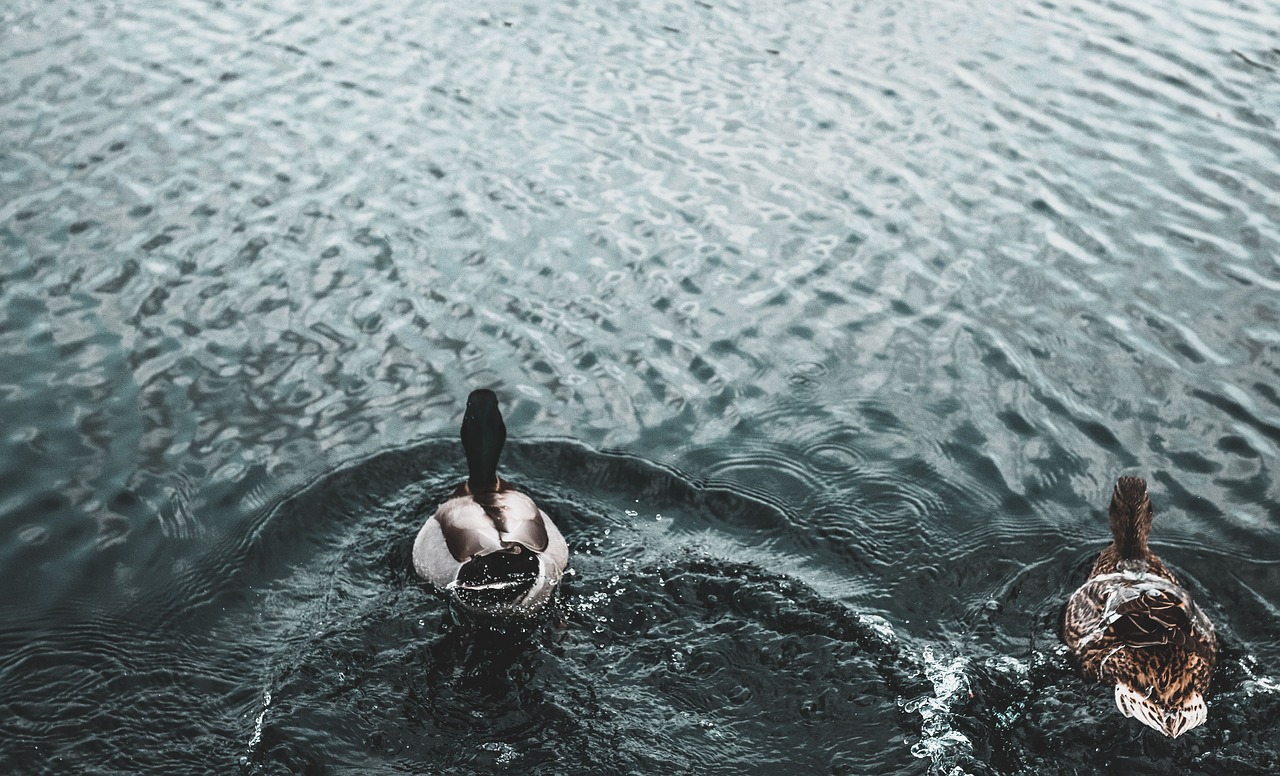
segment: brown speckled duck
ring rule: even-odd
[[[449,595],[462,607],[474,613],[506,618],[534,615],[548,603],[568,563],[568,549],[562,534],[535,502],[496,476],[496,468],[507,433],[494,392],[483,389],[470,393],[461,429],[461,438],[470,474],[423,525],[414,541],[412,556],[415,573]]]
[[[1207,715],[1205,698],[1218,650],[1213,626],[1191,597],[1147,545],[1153,515],[1145,480],[1138,477],[1121,477],[1110,502],[1110,525],[1114,540],[1098,557],[1086,582],[1071,595],[1064,613],[1063,638],[1087,679],[1115,684],[1115,701],[1122,714],[1174,738],[1205,722]]]

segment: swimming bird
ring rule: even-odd
[[[423,524],[414,542],[412,556],[415,572],[440,590],[447,591],[456,602],[473,613],[509,618],[534,615],[548,603],[568,564],[568,547],[560,531],[534,501],[496,476],[497,466],[507,432],[494,392],[480,388],[469,395],[461,429],[461,439],[469,471],[468,476]]]
[[[1145,481],[1139,477],[1120,477],[1110,501],[1110,526],[1114,541],[1097,556],[1088,580],[1071,595],[1064,612],[1063,637],[1086,679],[1114,684],[1115,703],[1122,713],[1174,738],[1205,722],[1207,716],[1206,695],[1217,656],[1217,643],[1213,625],[1174,576],[1146,544],[1154,516]]]

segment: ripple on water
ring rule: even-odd
[[[319,731],[327,731],[323,748],[332,762],[432,763],[483,770],[501,761],[537,770],[639,771],[734,768],[757,772],[800,761],[823,771],[847,761],[849,747],[881,752],[881,766],[894,771],[909,762],[911,754],[884,746],[903,733],[894,711],[901,686],[917,681],[899,657],[884,620],[861,617],[795,581],[753,563],[744,564],[687,548],[687,535],[723,535],[709,542],[721,550],[779,528],[781,518],[773,508],[723,489],[701,488],[630,456],[600,455],[574,444],[513,444],[505,468],[513,481],[538,483],[532,491],[562,526],[574,552],[558,615],[527,642],[502,633],[470,632],[448,618],[438,599],[411,582],[406,553],[419,505],[436,497],[420,483],[421,469],[439,465],[455,452],[451,443],[378,456],[320,481],[281,506],[264,525],[250,559],[278,546],[273,534],[303,530],[313,549],[295,556],[290,572],[269,582],[255,574],[240,583],[265,590],[273,613],[263,627],[261,603],[232,615],[226,628],[257,620],[270,705],[264,706],[249,756],[256,768],[306,768]],[[664,505],[665,526],[628,513],[637,502]],[[353,524],[352,504],[368,504]],[[763,703],[772,710],[767,722],[758,713]]]
[[[512,443],[504,470],[549,508],[570,541],[573,567],[552,620],[526,637],[465,627],[413,579],[407,554],[422,517],[460,475],[455,442],[432,442],[374,456],[323,476],[279,504],[264,504],[259,482],[242,488],[243,523],[226,538],[207,543],[169,576],[134,580],[138,593],[117,619],[70,620],[8,650],[2,662],[7,741],[41,741],[61,751],[58,768],[92,760],[101,771],[241,762],[250,773],[338,766],[408,768],[425,761],[467,771],[520,766],[538,772],[695,770],[771,771],[784,766],[826,771],[910,772],[921,761],[937,772],[1017,772],[1091,762],[1100,744],[1125,759],[1154,745],[1118,721],[1105,689],[1083,684],[1066,663],[1054,615],[1091,558],[1061,547],[1030,568],[978,548],[960,563],[975,570],[951,580],[956,592],[982,590],[981,605],[963,599],[957,608],[908,591],[931,582],[912,566],[889,611],[857,610],[802,581],[814,565],[793,565],[789,520],[777,508],[724,486],[703,486],[632,456],[596,453],[573,442]],[[1226,648],[1205,733],[1213,747],[1158,744],[1157,758],[1188,771],[1209,773],[1229,760],[1265,766],[1280,700],[1257,658],[1240,653],[1232,619],[1275,623],[1264,608],[1276,578],[1257,569],[1243,588],[1192,585],[1222,629]],[[194,742],[180,753],[152,735],[157,714]],[[7,756],[41,773],[44,751],[18,748]],[[95,720],[110,718],[118,735],[102,743]],[[1199,557],[1192,582],[1215,561]],[[662,504],[662,521],[637,510]],[[852,535],[848,541],[864,548],[877,539]],[[1247,639],[1276,638],[1270,627]],[[1000,580],[981,581],[994,568]]]
[[[1065,772],[1114,769],[1275,773],[1276,645],[1277,417],[1277,95],[1273,7],[1235,0],[1135,4],[849,3],[528,4],[503,10],[385,0],[280,11],[271,3],[80,4],[10,0],[0,14],[10,46],[1,46],[0,391],[10,428],[0,449],[3,502],[0,758],[52,772],[222,771],[363,768],[372,759],[415,772],[429,756],[464,770],[762,770],[791,759],[814,771]],[[565,522],[580,573],[565,585],[566,623],[513,650],[496,636],[474,650],[403,572],[418,503],[431,503],[458,473],[452,447],[399,447],[455,428],[461,397],[479,383],[500,390],[513,425],[651,456],[690,473],[562,444],[511,447],[512,471]],[[1120,470],[1143,473],[1159,492],[1156,544],[1205,597],[1227,646],[1208,725],[1175,743],[1151,738],[1115,716],[1104,689],[1081,684],[1055,646],[1054,613],[1105,539],[1105,495]],[[316,474],[385,449],[339,473]]]
[[[226,762],[242,756],[251,773],[338,766],[400,768],[423,762],[468,770],[515,764],[537,771],[770,770],[799,763],[812,770],[849,771],[851,753],[882,771],[909,770],[913,754],[895,742],[920,735],[923,716],[900,716],[903,699],[928,695],[930,668],[880,615],[857,613],[792,577],[768,569],[788,562],[759,540],[786,525],[777,509],[725,488],[703,487],[631,456],[601,455],[570,443],[513,444],[505,470],[513,480],[538,483],[533,491],[561,524],[574,552],[556,616],[528,638],[468,629],[452,619],[442,601],[412,580],[408,546],[423,516],[457,476],[456,445],[450,441],[384,453],[324,476],[278,505],[249,511],[233,537],[208,543],[167,576],[136,580],[140,592],[119,620],[68,621],[2,661],[10,734],[60,746],[59,766],[96,758],[99,769]],[[148,733],[158,713],[196,742],[177,755]],[[75,709],[94,707],[112,719],[119,734],[105,750]],[[627,514],[637,502],[664,504],[664,522]],[[37,772],[43,755],[25,749],[14,756]],[[246,507],[261,504],[260,489],[249,483],[241,498]]]

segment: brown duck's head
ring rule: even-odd
[[[1120,558],[1141,558],[1147,553],[1147,542],[1153,519],[1152,506],[1147,493],[1147,485],[1143,477],[1127,476],[1119,479],[1115,487],[1110,504],[1110,525],[1117,553]]]

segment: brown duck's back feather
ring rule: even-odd
[[[1174,576],[1145,544],[1153,516],[1144,481],[1139,478],[1122,478],[1111,501],[1111,526],[1115,541],[1100,554],[1086,582],[1070,597],[1063,615],[1063,638],[1086,678],[1116,684],[1116,704],[1123,713],[1173,737],[1204,722],[1207,712],[1204,701],[1218,650],[1213,625]]]
[[[1099,554],[1090,572],[1090,578],[1106,574],[1117,573],[1123,571],[1137,571],[1144,572],[1169,581],[1176,585],[1180,584],[1174,574],[1167,569],[1159,558],[1148,549],[1144,549],[1143,555],[1138,558],[1123,558],[1112,543]]]

